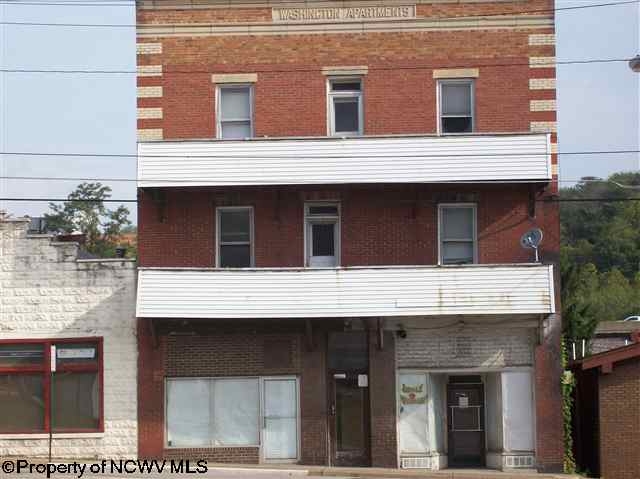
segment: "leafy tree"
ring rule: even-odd
[[[67,200],[61,205],[50,203],[51,212],[44,215],[49,231],[67,234],[79,232],[85,235],[85,249],[91,253],[104,257],[114,256],[118,239],[124,228],[131,224],[128,218],[129,210],[121,205],[114,210],[106,208],[104,201],[111,197],[111,187],[98,183],[84,183],[79,185],[73,192],[68,195]]]
[[[584,198],[610,198],[623,200],[607,202],[568,202],[561,205],[561,234],[562,238],[561,255],[562,293],[565,335],[572,339],[590,338],[598,321],[619,320],[630,314],[640,313],[640,201],[624,201],[624,199],[640,197],[640,173],[616,173],[606,181],[583,181],[574,186],[561,190],[561,198],[578,200]]]

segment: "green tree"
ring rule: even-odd
[[[128,220],[129,210],[121,205],[113,210],[106,208],[104,201],[111,197],[111,187],[98,183],[85,183],[79,185],[73,192],[68,195],[67,200],[61,205],[50,203],[51,212],[44,215],[48,227],[51,231],[66,234],[80,232],[85,235],[85,250],[102,257],[114,256],[118,239],[123,229],[132,223]]]

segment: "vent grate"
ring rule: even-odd
[[[431,469],[431,462],[429,457],[405,457],[401,459],[401,468],[406,469]]]

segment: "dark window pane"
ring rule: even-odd
[[[220,212],[220,240],[223,242],[250,242],[250,210],[225,210]]]
[[[318,205],[316,206],[309,206],[308,210],[310,215],[338,215],[338,207],[334,205]]]
[[[368,350],[367,337],[366,333],[358,332],[334,332],[329,334],[328,345],[328,368],[331,370],[344,372],[351,371],[366,371],[368,368]]]
[[[334,243],[334,235],[335,225],[332,223],[320,223],[318,224],[312,224],[312,256],[334,256],[335,252]]]
[[[56,343],[56,356],[58,365],[75,364],[91,364],[98,365],[98,349],[96,343]]]
[[[220,245],[220,267],[251,267],[251,260],[250,245]]]
[[[1,374],[0,379],[0,432],[39,431],[44,430],[44,418],[45,414],[43,390],[43,377],[40,373],[35,375],[27,374]]]
[[[361,82],[357,81],[341,82],[336,81],[331,83],[331,87],[333,91],[360,91],[361,87]]]
[[[471,86],[468,84],[448,84],[442,85],[442,115],[450,115],[471,116]]]
[[[443,133],[466,133],[472,131],[472,121],[471,117],[450,117],[446,118],[442,118],[442,129]]]
[[[14,367],[25,366],[44,365],[44,345],[40,344],[4,344],[0,346],[0,367]]]
[[[221,103],[220,112],[222,121],[231,120],[250,119],[250,91],[249,87],[233,87],[231,88],[222,88],[220,91],[220,99]]]
[[[226,139],[242,139],[251,137],[251,123],[248,121],[242,121],[240,122],[223,122],[221,125],[221,138]]]
[[[442,207],[442,240],[466,240],[473,239],[473,220],[474,212],[473,208],[453,207]]]
[[[473,242],[447,242],[442,244],[442,264],[464,264],[473,263]]]
[[[358,99],[334,99],[334,111],[335,117],[334,126],[335,132],[355,132],[359,131],[358,110]]]
[[[345,383],[344,381],[336,381],[335,385],[336,389],[336,423],[337,447],[338,451],[361,451],[365,449],[364,439],[365,435],[364,429],[365,425],[364,412],[365,404],[364,389],[352,384]]]
[[[52,422],[54,429],[97,429],[99,425],[99,419],[100,403],[98,377],[98,373],[54,373],[52,384]]]

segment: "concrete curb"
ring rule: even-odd
[[[454,470],[448,469],[440,471],[375,468],[361,468],[314,466],[282,465],[247,465],[213,464],[209,466],[209,472],[222,471],[226,470],[276,472],[287,473],[291,475],[302,475],[326,477],[383,478],[411,478],[434,479],[579,479],[580,476],[560,474],[547,474],[525,471],[506,472],[489,470]]]

